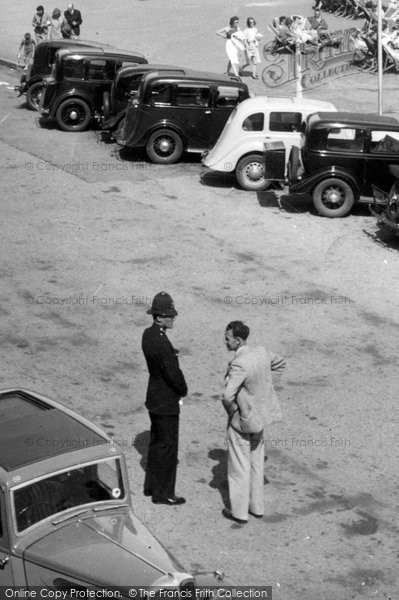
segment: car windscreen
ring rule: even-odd
[[[55,514],[77,506],[125,498],[125,493],[120,462],[118,459],[106,459],[60,472],[23,485],[14,490],[12,495],[16,525],[16,529],[20,532],[40,521]]]

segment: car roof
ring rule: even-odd
[[[113,443],[111,438],[94,424],[59,403],[27,390],[18,389],[0,390],[0,475],[3,480],[9,477],[8,473],[20,469],[29,465],[31,472],[33,464],[78,450],[84,454],[86,450],[94,449],[103,456],[109,456],[109,444]]]
[[[110,45],[101,43],[97,41],[83,40],[58,39],[56,40],[49,40],[41,42],[36,48],[35,52],[39,49],[41,50],[45,48],[52,47],[57,47],[60,49],[72,48],[71,49],[83,47],[82,48],[90,47],[95,48],[114,48]]]
[[[318,110],[331,110],[335,107],[332,103],[325,101],[314,99],[303,99],[295,97],[280,97],[256,96],[245,100],[236,107],[238,117],[239,116],[249,113],[264,111],[265,109],[270,110],[284,110],[291,111],[304,110],[314,112]]]
[[[328,125],[337,127],[337,128],[345,126],[358,127],[365,127],[382,128],[388,125],[396,131],[399,131],[399,123],[397,119],[393,117],[380,115],[372,113],[333,112],[317,112],[310,117],[308,121],[309,128],[316,129],[325,127]]]
[[[208,82],[213,82],[227,84],[239,85],[246,88],[248,86],[238,78],[231,76],[205,71],[201,71],[189,69],[185,69],[185,75],[168,75],[153,71],[143,76],[143,81],[148,82],[157,79],[165,79],[169,78],[187,80],[194,80],[198,81],[205,80]]]
[[[138,57],[143,59],[147,62],[143,54],[139,52],[133,51],[129,51],[112,48],[106,48],[105,50],[101,47],[95,48],[87,47],[83,46],[82,48],[74,48],[72,47],[58,50],[58,56],[62,58],[68,55],[78,55],[84,57],[90,56],[95,57],[99,57],[104,56],[108,58],[122,58],[126,57],[127,58]]]
[[[161,64],[149,63],[150,64],[136,65],[131,65],[122,67],[118,72],[117,77],[118,80],[124,77],[132,76],[136,73],[143,73],[147,74],[148,72],[155,71],[160,74],[164,71],[168,71],[175,72],[185,75],[188,69],[174,65]]]

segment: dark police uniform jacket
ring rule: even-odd
[[[145,404],[149,412],[159,415],[178,415],[180,411],[179,399],[187,395],[187,387],[184,376],[179,366],[177,352],[173,347],[167,336],[161,327],[154,322],[152,326],[146,329],[143,334],[142,343],[142,349],[146,359],[149,373],[149,378]]]

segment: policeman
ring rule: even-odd
[[[187,387],[184,376],[179,367],[178,356],[178,351],[174,349],[166,334],[166,330],[173,328],[177,313],[171,296],[165,292],[160,292],[154,296],[151,308],[146,312],[153,315],[153,325],[144,331],[142,341],[142,349],[146,360],[149,373],[149,378],[145,404],[149,412],[151,423],[151,434],[147,462],[146,474],[144,486],[144,495],[152,497],[152,502],[156,504],[164,504],[172,506],[186,503],[185,498],[176,496],[175,492],[176,472],[177,468],[179,417],[181,398],[187,396]]]

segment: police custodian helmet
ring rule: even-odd
[[[149,314],[171,317],[176,316],[178,314],[174,306],[174,302],[170,295],[163,291],[154,296],[151,308],[146,311],[148,315]]]

